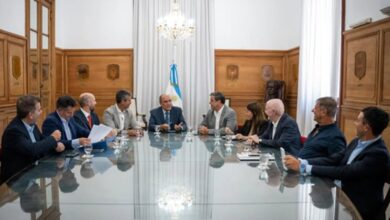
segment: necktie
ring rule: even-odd
[[[63,124],[67,140],[72,140],[72,136],[71,131],[69,125],[67,121],[66,121],[64,122],[63,123]]]
[[[91,115],[88,115],[87,120],[88,118],[88,123],[90,128],[92,128],[92,124],[93,126],[92,121]]]
[[[166,123],[170,125],[170,118],[169,111],[166,111],[165,114],[165,119]]]
[[[29,130],[28,128],[29,135],[31,139],[31,140],[34,144],[36,141],[35,137],[33,132],[34,128],[32,125]]]

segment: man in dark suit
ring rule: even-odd
[[[389,158],[388,151],[382,138],[381,134],[388,124],[389,120],[389,115],[384,111],[377,107],[367,107],[360,112],[355,123],[357,134],[357,138],[351,141],[347,149],[341,152],[334,154],[329,157],[322,157],[305,160],[297,159],[291,156],[287,156],[283,159],[285,164],[290,170],[299,171],[303,174],[313,175],[326,177],[337,180],[335,181],[349,197],[359,211],[363,219],[384,219],[385,215],[383,211],[383,191],[384,183],[388,173],[388,164]]]
[[[187,130],[187,128],[185,120],[183,116],[181,108],[172,106],[172,101],[169,95],[163,94],[159,96],[160,107],[154,109],[150,111],[149,131],[154,131],[156,125],[160,125],[160,130],[164,132],[174,131],[178,132]]]
[[[283,102],[279,99],[272,99],[266,102],[265,113],[269,117],[270,121],[266,130],[260,137],[257,135],[250,136],[248,140],[249,143],[254,143],[259,144],[262,146],[279,148],[282,147],[289,153],[293,155],[298,155],[301,148],[300,133],[296,121],[288,115],[285,111]]]
[[[8,125],[3,134],[2,140],[1,181],[5,181],[9,178],[41,157],[52,151],[62,152],[64,149],[64,145],[58,142],[61,137],[60,131],[55,129],[46,136],[49,136],[45,138],[37,127],[36,122],[42,112],[40,101],[38,97],[27,95],[19,98],[16,105],[17,111],[17,115]]]
[[[81,108],[74,113],[74,118],[77,124],[89,131],[91,130],[93,125],[99,125],[100,121],[97,115],[94,111],[97,103],[96,102],[95,96],[91,93],[81,93],[79,101],[80,107]]]
[[[62,96],[58,98],[56,105],[56,111],[49,114],[43,123],[42,127],[43,135],[47,136],[55,130],[59,130],[61,133],[61,142],[65,145],[66,149],[76,149],[82,146],[86,145],[91,144],[91,140],[87,138],[89,134],[89,130],[82,127],[76,123],[73,117],[76,105],[76,101],[72,97],[68,96]]]

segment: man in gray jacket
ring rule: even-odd
[[[127,130],[129,136],[137,136],[137,131],[141,132],[141,130],[138,126],[137,122],[134,116],[130,110],[128,109],[131,104],[131,93],[125,90],[119,90],[116,94],[116,104],[112,105],[105,110],[103,116],[104,120],[104,124],[110,127],[114,128],[118,130]]]
[[[231,131],[235,131],[237,126],[236,113],[233,109],[225,105],[225,99],[224,95],[220,92],[214,92],[210,94],[210,104],[211,108],[208,112],[206,116],[203,120],[199,128],[199,134],[214,134],[217,129],[219,130],[221,134],[224,134],[228,127]]]

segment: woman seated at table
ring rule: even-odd
[[[236,134],[236,138],[239,140],[247,140],[249,135],[255,135],[253,134],[261,135],[266,129],[268,124],[268,120],[266,120],[263,109],[262,108],[259,102],[252,102],[254,103],[250,103],[247,105],[246,114],[247,120],[245,121],[243,126],[237,130]]]

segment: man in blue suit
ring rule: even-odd
[[[89,130],[86,129],[77,124],[73,117],[76,105],[76,101],[72,97],[68,96],[62,96],[58,98],[56,105],[56,111],[49,114],[43,123],[42,128],[43,135],[47,136],[51,134],[55,130],[61,131],[61,142],[65,145],[66,149],[76,149],[82,146],[91,144],[91,140],[87,138],[89,134]]]
[[[48,134],[46,138],[42,135],[36,124],[36,122],[42,112],[40,101],[38,97],[27,95],[19,98],[16,105],[17,111],[17,115],[9,124],[5,130],[2,137],[1,180],[4,181],[6,180],[41,157],[52,151],[62,152],[65,148],[63,144],[58,142],[61,137],[60,131],[55,129]]]
[[[186,131],[187,127],[185,120],[183,116],[181,108],[172,106],[172,101],[169,95],[163,94],[159,97],[160,104],[161,106],[150,111],[149,131],[154,131],[156,125],[160,125],[160,130],[164,132],[175,131],[175,132]]]
[[[288,115],[285,111],[283,102],[279,99],[272,99],[266,102],[265,113],[269,117],[270,121],[266,130],[261,136],[255,135],[249,137],[248,142],[258,144],[262,146],[278,148],[278,149],[282,147],[289,153],[293,155],[298,155],[301,148],[300,133],[296,121]]]
[[[327,157],[312,158],[307,160],[297,159],[291,156],[285,156],[284,162],[287,167],[292,170],[301,172],[302,174],[320,176],[335,179],[336,182],[349,197],[365,220],[380,219],[385,219],[385,215],[383,207],[383,187],[388,174],[388,167],[389,157],[387,148],[381,136],[381,134],[388,125],[389,121],[389,115],[384,111],[377,107],[367,107],[360,112],[355,123],[357,137],[351,141],[348,147],[343,151]]]
[[[91,93],[82,93],[80,96],[79,102],[80,106],[80,109],[74,113],[74,118],[77,124],[89,131],[91,130],[93,125],[99,125],[100,121],[97,115],[94,111],[97,103],[96,102],[95,96]]]

